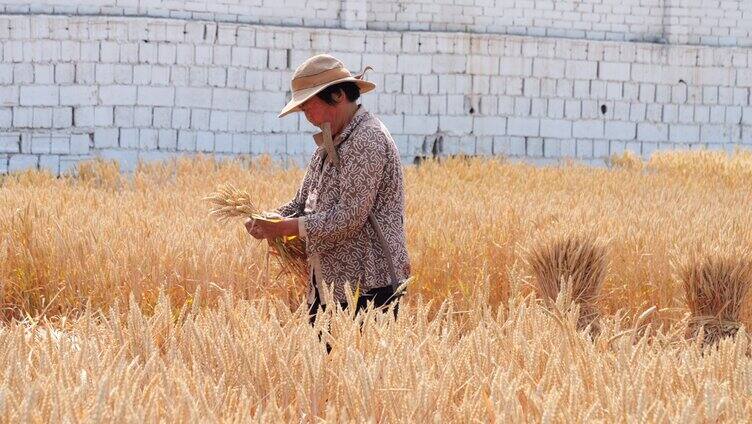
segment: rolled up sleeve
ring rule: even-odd
[[[382,138],[368,132],[350,140],[352,144],[346,149],[342,149],[342,154],[340,158],[341,168],[339,174],[340,198],[331,208],[308,215],[304,219],[299,221],[300,233],[305,235],[309,253],[316,253],[320,251],[320,245],[327,243],[335,243],[354,236],[363,227],[374,204],[382,178],[386,161],[386,144]]]

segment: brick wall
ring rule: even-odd
[[[354,71],[371,64],[377,71],[367,75],[379,88],[363,97],[364,104],[384,121],[395,138],[405,162],[431,154],[504,154],[546,164],[568,156],[599,164],[608,155],[629,150],[645,156],[661,148],[729,148],[752,145],[752,108],[750,104],[752,49],[725,48],[502,35],[297,28],[131,17],[55,17],[13,15],[0,18],[0,173],[36,166],[62,173],[81,160],[99,156],[118,160],[128,170],[138,162],[200,152],[222,155],[268,153],[279,159],[306,160],[312,151],[311,126],[296,114],[277,120],[276,115],[289,96],[289,80],[292,70],[304,59],[317,52],[333,52]]]
[[[34,1],[0,0],[0,13],[17,14],[42,14],[138,16],[312,27],[424,31],[445,31],[556,37],[596,40],[633,41],[716,46],[752,46],[752,1],[744,0],[365,0],[81,0],[41,0]]]
[[[398,30],[464,31],[479,33],[494,33],[601,40],[657,42],[661,43],[724,46],[752,46],[752,1],[672,0],[416,0],[386,0],[368,2],[368,28]]]

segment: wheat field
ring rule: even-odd
[[[573,164],[541,168],[499,159],[461,158],[428,162],[406,169],[408,247],[414,276],[396,321],[373,310],[354,319],[349,311],[329,311],[311,328],[302,306],[303,288],[281,273],[263,245],[250,238],[240,222],[219,224],[208,215],[209,206],[201,200],[223,182],[248,190],[261,208],[271,209],[289,200],[302,177],[302,169],[281,167],[267,159],[218,162],[200,157],[142,166],[133,175],[121,175],[115,166],[101,161],[82,165],[76,177],[58,178],[35,171],[0,178],[0,422],[591,422],[744,422],[752,417],[752,351],[745,328],[751,321],[748,296],[741,300],[741,326],[736,336],[707,347],[694,335],[683,278],[686,262],[709,255],[748,261],[752,244],[752,153],[657,152],[648,163],[629,155],[611,159],[611,168],[594,168]],[[600,315],[597,333],[580,328],[578,311],[563,294],[540,300],[529,255],[548,239],[566,234],[595,239],[605,258],[599,292],[590,305]],[[334,347],[328,356],[319,334]]]

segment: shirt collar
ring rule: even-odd
[[[337,136],[332,140],[335,147],[342,143],[350,136],[352,132],[362,120],[366,117],[368,113],[362,105],[358,105],[358,108],[356,112],[350,120],[343,128]],[[320,132],[313,136],[315,142],[319,149],[323,149],[322,133]]]

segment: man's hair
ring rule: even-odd
[[[360,96],[360,89],[356,83],[349,81],[330,86],[317,93],[317,97],[318,97],[329,105],[333,105],[336,103],[333,98],[333,94],[342,91],[350,102],[355,102]]]

